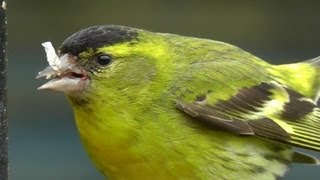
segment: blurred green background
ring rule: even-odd
[[[77,0],[51,1],[36,0],[20,1],[8,0],[8,22],[9,42],[8,47],[9,69],[8,81],[9,85],[9,112],[10,122],[9,137],[10,175],[12,180],[74,180],[103,180],[102,176],[93,168],[81,145],[74,125],[72,112],[62,93],[50,92],[39,92],[35,89],[45,81],[35,79],[36,74],[46,66],[46,57],[40,42],[50,41],[57,47],[66,37],[82,28],[99,24],[118,24],[142,28],[154,31],[163,32],[214,39],[234,44],[270,62],[277,64],[288,62],[295,62],[315,57],[320,55],[320,1],[224,1],[210,0],[206,1],[196,0],[155,0],[151,1],[143,0],[130,1],[126,0],[104,0],[82,1]],[[319,167],[294,164],[285,179],[302,179],[307,180],[320,179]],[[319,157],[319,153],[313,153]]]

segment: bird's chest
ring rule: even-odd
[[[96,114],[89,114],[91,112],[75,111],[76,122],[83,144],[85,147],[87,152],[94,163],[101,172],[110,178],[118,179],[129,178],[148,179],[158,177],[176,179],[177,176],[185,174],[186,177],[191,177],[192,173],[190,164],[186,163],[185,157],[173,148],[175,142],[170,142],[169,133],[171,130],[166,131],[149,124],[144,124],[144,127],[139,127],[131,128],[112,123],[112,121],[117,121],[124,120],[119,117],[113,117],[113,119],[102,117]],[[137,125],[131,124],[131,127]],[[105,123],[107,121],[110,123]]]

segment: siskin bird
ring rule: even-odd
[[[297,151],[295,147],[303,148],[320,152],[320,111],[319,107],[320,69],[320,58],[292,64],[272,65],[237,47],[226,43],[210,40],[163,33],[156,33],[134,28],[114,25],[102,25],[87,28],[73,34],[62,43],[56,57],[47,52],[49,66],[39,73],[38,77],[46,77],[51,80],[38,88],[63,91],[67,96],[73,109],[76,123],[79,133],[86,150],[98,169],[107,177],[111,179],[235,179],[269,180],[283,177],[290,163],[320,164],[318,160],[311,156]],[[49,61],[51,55],[53,60]]]

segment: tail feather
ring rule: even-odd
[[[320,56],[317,57],[309,60],[303,61],[303,63],[305,63],[310,64],[314,66],[320,66]]]

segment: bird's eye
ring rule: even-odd
[[[104,54],[100,54],[102,55],[97,56],[96,60],[98,64],[102,66],[106,66],[110,64],[112,60],[111,56]]]

